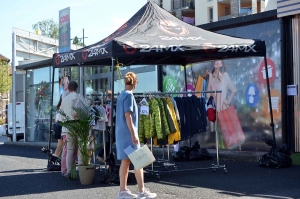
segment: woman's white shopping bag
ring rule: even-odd
[[[138,170],[145,167],[149,165],[155,161],[155,158],[152,153],[147,146],[148,145],[144,145],[144,146],[137,149],[136,150],[131,147],[133,146],[128,146],[124,151],[128,156],[130,160],[134,166],[135,169]]]

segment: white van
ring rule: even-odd
[[[25,138],[25,103],[23,102],[17,102],[16,105],[16,133],[17,141]],[[7,113],[6,114],[6,134],[8,138],[12,138],[13,134],[13,130],[12,111],[12,103],[8,103],[10,104],[7,104],[6,109]]]
[[[0,125],[0,135],[5,136],[6,134],[6,130],[5,125]]]

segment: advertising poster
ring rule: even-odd
[[[220,149],[226,149],[256,151],[268,151],[269,147],[261,140],[267,138],[272,138],[272,129],[270,126],[270,112],[267,91],[266,74],[263,57],[248,57],[228,60],[198,63],[186,66],[187,70],[187,91],[216,90],[222,90],[222,94],[217,94],[216,99],[216,106],[218,113],[217,127],[215,124],[208,124],[207,132],[197,137],[203,147],[210,148],[209,145],[215,147],[215,130],[217,130],[219,137]],[[274,119],[275,131],[277,141],[281,142],[282,137],[281,122],[281,97],[280,34],[280,26],[279,21],[273,21],[219,31],[220,33],[232,36],[257,39],[261,39],[266,42],[267,52],[267,67],[271,91],[271,96],[272,110]],[[163,71],[163,92],[178,92],[186,90],[183,66],[171,66],[165,65]],[[215,94],[198,94],[197,97],[205,97],[207,101],[209,96]],[[231,119],[225,121],[226,116]]]
[[[70,7],[68,7],[64,9],[59,11],[59,52],[66,52],[70,51],[71,42],[70,33]],[[68,90],[68,84],[70,80],[71,74],[71,69],[69,68],[60,68],[59,71],[59,94],[60,96],[63,92]]]
[[[70,35],[70,9],[69,7],[59,11],[59,52],[66,52],[70,51],[70,44],[71,40]]]
[[[61,95],[64,91],[68,91],[68,85],[71,80],[71,68],[69,67],[67,68],[60,68],[59,71],[59,95]]]

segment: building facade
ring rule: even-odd
[[[200,25],[213,22],[254,14],[276,9],[277,7],[277,2],[274,0],[153,0],[160,6],[167,10],[175,16],[193,25]]]
[[[277,2],[260,0],[256,1],[246,0],[237,1],[233,0],[178,1],[174,0],[170,1],[165,0],[156,2],[174,15],[189,23],[211,31],[233,36],[265,40],[267,47],[267,57],[269,68],[271,87],[272,103],[276,137],[278,145],[288,143],[294,151],[299,151],[299,131],[300,123],[297,116],[299,112],[298,97],[287,96],[287,85],[299,84],[299,57],[295,55],[299,52],[299,16],[294,13],[290,15],[281,17],[277,16]],[[246,139],[243,145],[239,146],[236,150],[267,151],[269,147],[260,139],[271,138],[271,132],[268,103],[268,99],[266,95],[266,84],[262,58],[239,59],[225,60],[226,69],[237,90],[232,102],[235,108]],[[187,66],[186,76],[188,85],[185,85],[183,66],[130,66],[121,68],[116,72],[115,93],[120,92],[123,88],[121,77],[129,70],[138,73],[139,85],[136,92],[165,91],[172,87],[174,91],[183,91],[188,86],[189,90],[195,89],[198,77],[203,75],[207,69],[211,69],[213,63],[201,63]],[[91,99],[101,96],[111,88],[110,67],[91,66],[81,69],[71,68],[67,73],[71,80],[75,80],[79,82],[82,94]],[[32,74],[27,73],[27,93],[31,93],[27,97],[28,102],[27,107],[33,115],[27,116],[27,125],[32,126],[36,125],[37,118],[40,114],[39,109],[31,100],[36,98],[42,88],[38,89],[35,78],[39,78],[38,73],[44,74],[48,73],[46,84],[50,85],[51,79],[51,60],[44,67],[40,64],[23,66],[23,69],[34,69]],[[54,105],[58,102],[61,75],[59,71],[55,71]],[[201,142],[201,146],[206,147],[206,138],[210,131],[209,126],[206,134],[202,134],[192,138]],[[26,138],[31,141],[36,141],[38,129],[30,130],[31,138]],[[221,148],[226,149],[225,145],[220,140]],[[288,5],[282,5],[278,9],[284,8]],[[213,13],[209,14],[210,7]],[[292,50],[287,46],[293,46]]]

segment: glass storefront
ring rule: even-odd
[[[237,90],[231,103],[235,107],[244,134],[246,138],[245,142],[241,145],[241,150],[252,150],[263,151],[268,150],[268,146],[261,140],[265,138],[272,138],[272,130],[270,126],[270,116],[268,102],[266,76],[264,68],[264,61],[262,57],[251,57],[238,59],[224,60],[224,67],[230,78]],[[276,138],[279,143],[281,143],[282,138],[281,103],[281,70],[280,62],[281,58],[280,45],[280,25],[278,20],[268,22],[240,27],[219,31],[220,33],[232,36],[257,39],[261,39],[266,42],[267,52],[267,58],[269,79],[271,90],[272,110],[274,119]],[[184,70],[182,66],[164,66],[163,71],[163,91],[176,92],[186,90],[185,83]],[[187,66],[187,89],[193,91],[197,85],[197,80],[199,76],[203,76],[207,70],[213,71],[213,62],[206,62],[204,63],[199,63]],[[206,148],[205,135],[199,137],[202,146]],[[220,139],[220,147],[225,149],[224,140]],[[206,134],[211,133],[208,125]],[[222,139],[222,134],[219,126],[218,131]]]
[[[157,69],[155,65],[139,65],[133,66],[123,67],[116,71],[115,73],[114,90],[115,94],[120,93],[125,87],[123,78],[126,73],[130,71],[135,72],[137,75],[139,83],[134,92],[138,93],[149,92],[158,90],[158,84]],[[93,99],[97,97],[101,97],[106,91],[111,89],[111,75],[109,71],[109,67],[87,67],[84,72],[85,76],[84,86],[85,90],[84,92],[87,98]]]
[[[30,141],[39,142],[48,141],[49,137],[50,125],[50,117],[52,112],[53,122],[55,116],[56,106],[59,100],[61,92],[66,90],[68,82],[72,80],[74,81],[78,81],[79,70],[77,67],[75,68],[55,69],[54,79],[55,79],[54,85],[53,102],[53,111],[51,112],[51,96],[52,88],[51,90],[52,70],[52,66],[31,70],[27,70],[26,89],[26,100],[25,104],[26,108],[26,124],[27,128],[26,135],[26,141]]]

